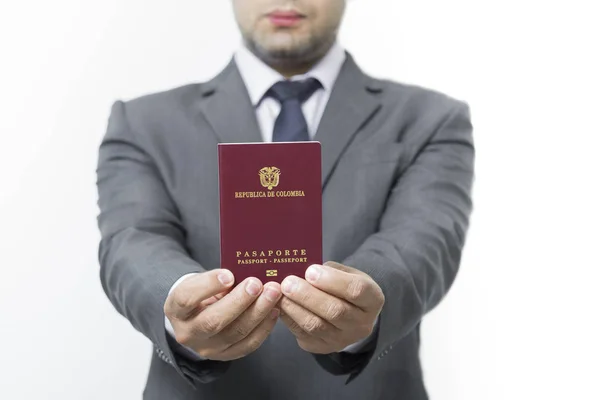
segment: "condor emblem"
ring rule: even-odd
[[[268,190],[272,190],[273,188],[278,186],[279,182],[280,173],[280,169],[276,167],[264,167],[259,171],[260,181],[262,186],[267,188]]]

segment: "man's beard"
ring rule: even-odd
[[[312,35],[302,43],[294,43],[287,48],[281,48],[269,49],[259,43],[261,42],[250,35],[244,37],[245,44],[255,55],[265,63],[271,66],[289,68],[295,68],[313,64],[323,57],[333,44],[335,40],[335,34],[325,38]]]

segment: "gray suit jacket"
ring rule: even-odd
[[[233,61],[213,80],[114,104],[105,137],[100,148],[97,174],[100,214],[98,218],[102,239],[99,252],[102,285],[113,306],[153,343],[154,349],[144,399],[311,399],[427,399],[419,359],[419,324],[423,316],[441,301],[456,277],[470,217],[474,151],[468,105],[433,91],[371,78],[362,72],[349,54],[335,85],[315,138],[323,144],[323,232],[324,260],[333,260],[365,271],[381,286],[386,297],[376,338],[359,354],[313,355],[302,351],[281,321],[260,349],[249,356],[232,362],[201,361],[194,363],[174,353],[175,344],[165,332],[163,306],[171,285],[184,274],[219,268],[219,210],[216,143],[261,141],[258,124],[245,87]]]

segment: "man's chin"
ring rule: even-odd
[[[288,37],[273,38],[264,44],[263,48],[270,53],[283,53],[287,52],[292,53],[296,52],[306,47],[304,40],[299,40],[295,37],[287,36]]]
[[[310,50],[310,46],[300,43],[296,41],[292,42],[291,41],[287,43],[280,43],[268,45],[263,47],[263,51],[266,53],[269,58],[276,59],[302,59],[309,56]]]
[[[271,37],[270,40],[258,40],[247,42],[257,55],[264,61],[272,65],[276,64],[283,65],[309,62],[315,58],[318,58],[318,50],[315,45],[309,38],[305,38],[289,35],[276,35],[279,37]]]

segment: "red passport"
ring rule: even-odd
[[[221,267],[233,271],[237,283],[248,277],[258,277],[262,282],[273,281],[280,282],[288,275],[304,276],[307,267],[313,264],[322,264],[322,208],[321,185],[321,146],[319,142],[281,142],[275,143],[218,144],[219,170]]]

